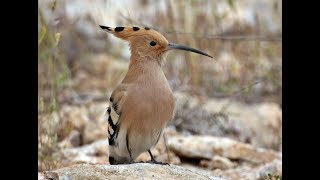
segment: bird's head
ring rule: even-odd
[[[176,49],[179,50],[183,50],[193,52],[207,56],[212,58],[213,57],[204,52],[193,48],[178,44],[170,43],[168,41],[163,35],[156,31],[147,27],[142,28],[140,27],[119,27],[113,28],[105,26],[99,25],[105,31],[112,34],[117,37],[124,40],[129,41],[132,57],[143,60],[148,60],[152,59],[157,60],[161,60],[164,55],[170,50]]]

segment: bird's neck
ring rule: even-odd
[[[148,79],[153,79],[151,78],[158,79],[160,75],[164,77],[164,74],[162,70],[161,63],[162,59],[136,59],[131,57],[129,68],[127,73],[123,81],[123,82],[127,82],[127,83],[140,80],[143,79],[143,80]]]
[[[151,56],[147,54],[141,53],[138,51],[131,50],[130,63],[129,67],[136,64],[142,65],[151,63],[155,63],[155,61],[158,65],[158,66],[162,67],[163,64],[166,58],[167,54],[167,52],[165,52],[156,56],[157,55],[153,55]]]

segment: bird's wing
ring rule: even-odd
[[[112,93],[110,97],[110,101],[109,106],[107,110],[108,116],[108,133],[109,145],[114,145],[115,141],[115,140],[117,137],[119,129],[120,118],[121,114],[121,105],[122,105],[125,98],[124,97],[126,94],[126,87],[124,84],[120,84]]]

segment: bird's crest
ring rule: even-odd
[[[143,28],[139,27],[116,27],[114,28],[106,26],[100,25],[101,29],[109,33],[111,33],[115,36],[119,38],[127,41],[130,43],[131,51],[132,53],[136,53],[135,55],[140,57],[144,56],[145,57],[149,57],[149,59],[157,59],[161,56],[167,51],[172,49],[183,50],[192,52],[204,55],[213,58],[210,55],[202,51],[186,46],[173,43],[169,43],[167,39],[163,35],[156,31],[150,28],[146,27]]]
[[[115,36],[122,39],[127,40],[131,37],[134,36],[150,35],[153,36],[162,36],[161,34],[154,30],[148,27],[116,27],[114,28],[106,26],[100,25],[101,28],[105,31],[109,33],[111,33]]]

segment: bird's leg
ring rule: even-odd
[[[136,163],[136,161],[135,163],[132,157],[130,150],[129,152],[129,160],[128,164],[132,164]],[[129,149],[128,148],[128,150],[129,150]]]
[[[129,155],[129,160],[128,164],[132,164],[135,163],[132,157],[131,151],[129,147],[128,133],[126,136],[126,144]]]
[[[147,161],[147,163],[154,164],[168,165],[171,165],[169,163],[165,163],[156,161],[153,156],[150,150],[148,150],[149,155],[150,153],[151,160],[149,161]]]

